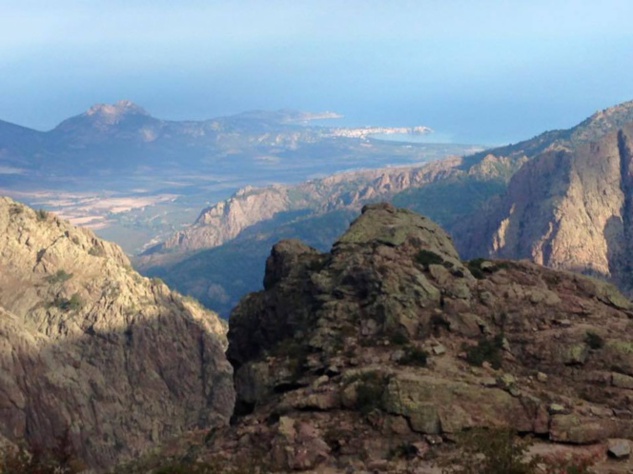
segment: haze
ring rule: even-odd
[[[427,125],[458,142],[497,144],[516,141],[548,129],[568,127],[594,111],[633,98],[633,36],[630,29],[633,1],[450,1],[240,1],[56,1],[3,1],[0,24],[0,119],[45,131],[69,116],[80,113],[95,103],[131,99],[159,118],[171,119],[203,119],[247,110],[290,108],[311,111],[330,110],[345,114],[345,125]]]

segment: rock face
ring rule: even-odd
[[[150,281],[133,271],[127,258],[117,246],[99,240],[89,231],[73,227],[52,215],[31,209],[6,198],[0,198],[0,436],[11,442],[24,442],[28,445],[43,448],[52,447],[66,431],[75,452],[90,466],[98,468],[135,456],[160,442],[199,426],[224,426],[233,409],[232,370],[224,355],[226,345],[225,328],[216,315],[172,292],[161,281]]]
[[[429,219],[387,204],[369,205],[326,255],[294,240],[277,243],[266,265],[265,290],[245,297],[231,315],[227,356],[235,368],[236,422],[231,428],[216,429],[196,455],[214,462],[238,463],[246,459],[269,471],[358,472],[379,469],[385,472],[427,472],[427,453],[465,429],[476,427],[510,427],[518,432],[536,434],[557,442],[584,444],[610,438],[633,438],[633,417],[630,406],[633,371],[633,305],[610,285],[589,277],[557,271],[526,262],[494,261],[461,262],[449,236]]]
[[[309,212],[317,214],[337,209],[360,209],[362,205],[373,200],[384,199],[408,188],[422,185],[446,178],[460,171],[455,168],[462,162],[457,157],[420,167],[408,167],[343,173],[293,186],[275,185],[263,188],[248,187],[239,191],[231,198],[202,211],[195,223],[188,229],[178,232],[158,248],[151,250],[148,254],[163,251],[172,252],[186,252],[216,247],[234,238],[247,228],[261,222],[269,220],[280,214],[294,212]]]
[[[494,204],[489,213],[472,220],[470,229],[460,243],[470,256],[487,255],[496,258],[527,258],[539,264],[606,277],[629,295],[633,290],[633,280],[631,255],[633,250],[633,176],[631,146],[633,135],[633,123],[621,127],[598,140],[569,147],[558,147],[543,153],[525,165],[514,176],[505,195]]]

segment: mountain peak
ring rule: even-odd
[[[114,119],[117,119],[125,115],[141,115],[150,116],[143,108],[128,100],[121,100],[113,104],[95,104],[87,111],[85,115],[90,116],[95,116],[110,117]]]

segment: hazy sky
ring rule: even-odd
[[[543,130],[574,125],[594,111],[633,98],[633,4],[631,0],[570,1],[548,0],[457,0],[413,1],[301,0],[183,1],[149,0],[0,0],[0,119],[40,129],[49,129],[65,118],[82,112],[94,103],[129,99],[143,106],[155,116],[170,119],[201,119],[253,109],[293,108],[313,111],[330,110],[342,113],[349,124],[426,125],[453,136],[454,140],[496,143],[527,138]]]

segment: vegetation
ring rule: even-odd
[[[395,195],[392,201],[395,206],[408,208],[428,217],[446,229],[451,230],[455,224],[467,217],[474,215],[488,199],[505,191],[506,186],[504,182],[505,176],[493,179],[485,176],[477,177],[473,176],[449,179],[431,184],[418,188],[411,188]]]
[[[46,211],[42,209],[40,209],[36,211],[36,217],[38,221],[43,221],[47,220],[49,213]]]
[[[528,459],[526,455],[531,443],[527,440],[516,437],[511,429],[490,429],[478,428],[461,434],[458,438],[460,446],[460,460],[442,470],[444,474],[592,474],[591,466],[597,461],[598,457],[595,452],[587,451],[580,455],[567,456],[555,454],[544,457],[538,456]]]
[[[485,362],[489,362],[493,368],[497,369],[501,367],[502,357],[501,352],[503,345],[504,334],[500,334],[491,339],[484,337],[480,339],[477,345],[466,348],[466,359],[471,365],[480,366]]]
[[[23,213],[24,209],[22,206],[18,205],[12,205],[9,210],[10,215],[18,215]]]
[[[597,350],[603,348],[605,344],[605,342],[603,338],[595,332],[590,331],[586,332],[585,341],[591,349]]]
[[[388,381],[384,375],[375,371],[363,373],[360,377],[357,388],[357,408],[362,414],[366,415],[375,410],[381,409],[382,405],[382,397]]]
[[[490,430],[478,428],[464,433],[458,439],[461,449],[461,458],[458,464],[451,466],[444,470],[444,474],[531,474],[536,473],[538,459],[526,461],[525,456],[530,444],[517,439],[510,429]]]
[[[389,335],[389,341],[391,344],[401,346],[406,344],[409,343],[409,338],[405,331],[403,330],[398,330],[391,332]]]
[[[56,298],[52,305],[66,312],[71,311],[77,311],[83,307],[83,302],[81,298],[78,293],[74,293],[70,299],[62,298]]]
[[[473,276],[477,279],[484,279],[487,273],[491,274],[497,271],[502,269],[506,269],[510,267],[510,263],[502,261],[495,261],[494,263],[482,258],[477,258],[466,262],[466,263],[469,270]],[[485,268],[484,269],[482,264],[487,262],[492,264]]]
[[[388,459],[403,459],[410,460],[415,458],[418,453],[418,449],[414,445],[410,443],[402,443],[389,451],[388,455]]]
[[[417,253],[415,257],[415,261],[421,265],[426,269],[433,264],[440,265],[444,263],[444,259],[439,255],[429,250],[423,249]]]
[[[404,365],[411,366],[426,367],[427,364],[428,354],[427,352],[414,346],[406,347],[405,354],[398,362],[399,364]]]
[[[484,271],[482,270],[481,265],[485,260],[481,258],[477,258],[467,262],[467,266],[472,275],[477,279],[484,279],[485,277]]]
[[[101,257],[105,256],[105,252],[103,248],[99,246],[94,246],[92,247],[91,247],[89,251],[88,250],[89,255],[94,256]]]
[[[53,275],[48,276],[45,280],[49,283],[52,284],[62,283],[72,278],[73,274],[70,274],[65,271],[66,270],[60,269]]]
[[[87,467],[76,455],[71,443],[68,429],[57,439],[57,443],[51,448],[45,449],[38,446],[32,446],[28,447],[24,445],[6,447],[0,451],[0,474],[74,474],[84,471]]]

